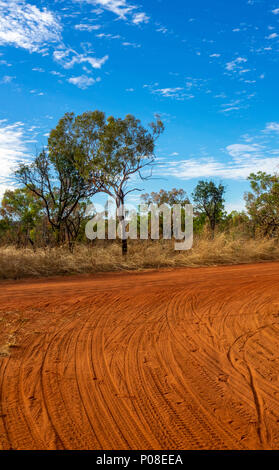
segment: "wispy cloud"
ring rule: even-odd
[[[143,23],[148,23],[150,18],[144,13],[137,13],[133,15],[132,22],[133,23],[137,25]]]
[[[82,1],[86,3],[95,5],[103,9],[111,12],[115,14],[119,18],[123,20],[128,20],[137,25],[144,23],[148,23],[150,19],[146,13],[137,11],[139,8],[139,6],[128,3],[127,0],[74,0],[77,1]]]
[[[164,98],[172,98],[178,100],[182,100],[191,99],[195,96],[188,92],[189,88],[180,87],[176,87],[158,88],[158,84],[157,83],[153,85],[145,85],[142,87],[149,89],[150,92],[155,95],[158,95]]]
[[[126,47],[140,48],[141,46],[142,45],[134,43],[128,42],[122,42],[122,45]]]
[[[8,84],[12,82],[15,78],[16,77],[12,76],[5,75],[0,81],[1,84]]]
[[[62,28],[58,18],[52,12],[45,8],[41,10],[34,5],[27,3],[23,0],[0,0],[0,45],[10,45],[28,50],[30,52],[46,52],[49,43],[54,43],[59,41]]]
[[[97,58],[87,55],[83,54],[79,54],[75,51],[71,49],[63,48],[65,49],[59,49],[55,50],[53,55],[55,60],[61,64],[65,69],[70,69],[76,64],[83,64],[88,63],[92,68],[96,69],[100,69],[109,58],[108,54],[101,58]]]
[[[224,158],[218,159],[210,156],[196,157],[191,156],[189,159],[179,159],[175,158],[164,162],[159,166],[158,171],[161,175],[174,177],[185,180],[197,178],[216,178],[236,180],[245,180],[252,172],[263,171],[270,173],[279,172],[279,150],[275,150],[270,146],[259,143],[236,143],[227,146],[223,151]]]
[[[100,39],[121,39],[121,36],[119,35],[115,35],[108,33],[98,33],[100,34],[96,34],[96,37]]]
[[[243,57],[237,57],[237,58],[233,60],[230,62],[226,63],[226,70],[230,72],[241,71],[243,68],[241,64],[246,63],[247,61],[247,59]]]
[[[270,35],[265,38],[268,39],[275,39],[279,36],[278,35],[277,33],[271,33]]]
[[[99,30],[101,27],[101,25],[82,24],[77,24],[76,26],[75,24],[75,29],[81,31],[86,31],[91,32],[95,30]]]
[[[0,198],[1,198],[5,190],[12,185],[10,179],[13,172],[18,162],[23,160],[26,156],[27,152],[27,147],[25,142],[24,127],[23,123],[17,122],[13,124],[9,124],[5,119],[0,122],[0,193]]]
[[[265,132],[274,132],[279,133],[279,123],[277,122],[269,122],[271,123],[267,123],[265,128],[264,131]]]
[[[32,67],[32,71],[39,72],[39,73],[43,73],[46,71],[42,68],[38,67],[34,67],[33,69]]]
[[[198,178],[217,178],[235,180],[245,180],[252,172],[263,171],[268,173],[272,173],[279,170],[279,157],[275,158],[261,158],[263,159],[251,158],[248,161],[244,159],[241,163],[237,164],[233,161],[230,161],[227,165],[221,162],[212,157],[213,158],[205,158],[184,160],[176,163],[172,162],[167,162],[167,168],[163,171],[163,175],[172,176],[184,180],[188,180]]]
[[[89,77],[85,75],[80,75],[82,76],[73,77],[69,78],[68,81],[70,83],[77,86],[79,88],[83,90],[84,90],[93,85],[98,81],[100,81],[100,79],[95,79],[91,77]]]

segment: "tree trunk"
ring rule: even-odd
[[[122,225],[122,256],[126,256],[128,252],[128,243],[125,233],[126,235],[125,218],[124,198],[124,197],[125,196],[121,195],[117,197],[116,202],[118,212],[118,216],[119,224]]]
[[[214,219],[213,222],[212,220],[210,224],[211,228],[211,237],[213,241],[215,237],[215,227],[216,225]]]
[[[128,251],[128,246],[127,239],[123,239],[122,242],[122,254],[123,256],[127,255]]]

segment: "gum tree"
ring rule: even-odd
[[[95,111],[77,117],[75,121],[81,151],[76,156],[76,163],[79,170],[94,186],[98,186],[101,192],[105,193],[114,199],[116,203],[119,224],[122,230],[122,254],[126,255],[128,248],[125,227],[126,222],[124,206],[126,197],[129,193],[140,190],[133,184],[134,178],[144,179],[149,177],[143,172],[155,162],[155,142],[165,128],[159,118],[146,129],[137,118],[128,114],[124,119],[112,117],[106,118],[103,112]]]
[[[48,146],[29,164],[24,164],[20,165],[15,174],[17,181],[25,187],[41,200],[47,215],[48,221],[51,227],[58,245],[67,241],[71,250],[78,234],[81,221],[80,211],[82,211],[84,202],[98,192],[99,188],[93,184],[93,178],[91,170],[87,179],[82,175],[76,165],[76,159],[80,157],[85,150],[81,145],[74,125],[75,123],[74,114],[66,114],[59,122],[55,129],[51,132],[48,141]]]
[[[212,238],[214,238],[215,230],[217,223],[221,220],[224,213],[224,199],[225,187],[221,184],[217,185],[212,181],[199,181],[192,195],[195,204],[195,208],[198,213],[205,213],[209,221],[210,226],[212,233]]]
[[[174,188],[169,191],[162,189],[158,192],[151,192],[149,195],[148,193],[141,195],[141,199],[144,203],[149,204],[156,204],[159,206],[163,204],[167,204],[171,206],[176,204],[185,205],[190,203],[189,199],[185,190],[181,189]]]
[[[252,191],[245,194],[246,205],[248,213],[253,223],[255,231],[260,231],[265,236],[269,235],[272,236],[278,236],[279,226],[279,175],[271,175],[264,172],[259,172],[257,173],[252,173],[248,178]]]

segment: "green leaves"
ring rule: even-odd
[[[171,207],[176,204],[182,204],[180,205],[190,204],[190,202],[186,192],[182,189],[173,188],[172,190],[168,191],[162,189],[158,192],[153,192],[150,194],[144,194],[140,197],[142,201],[147,204],[156,204],[159,206],[163,204],[167,204]]]
[[[80,218],[77,212],[83,201],[100,191],[108,194],[123,203],[126,194],[138,188],[126,188],[133,175],[138,174],[142,177],[141,170],[151,164],[154,160],[155,141],[163,131],[163,125],[159,118],[150,125],[150,129],[144,128],[140,121],[131,115],[127,115],[124,119],[112,117],[107,118],[103,112],[97,110],[76,116],[72,113],[66,113],[59,121],[57,125],[50,133],[47,148],[42,150],[30,165],[21,165],[16,172],[16,179],[41,200],[46,212],[50,224],[59,242],[61,238],[61,234],[66,227],[68,237],[77,236],[76,223],[80,225]]]
[[[245,194],[246,206],[249,214],[254,224],[255,230],[265,235],[269,235],[277,233],[279,228],[279,176],[275,175],[271,175],[264,172],[259,172],[255,174],[253,172],[248,178],[253,192],[249,192]]]
[[[195,208],[198,212],[205,213],[209,220],[212,231],[214,232],[216,225],[222,218],[224,211],[224,199],[225,187],[221,184],[217,185],[212,181],[199,181],[193,193],[193,199],[195,204]]]

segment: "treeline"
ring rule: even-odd
[[[72,251],[76,243],[91,243],[85,237],[86,208],[93,196],[101,192],[114,199],[119,210],[118,222],[123,223],[126,214],[121,211],[128,194],[139,189],[133,185],[135,175],[142,179],[146,179],[152,175],[152,167],[155,163],[155,143],[165,128],[159,117],[146,129],[135,116],[128,115],[125,119],[107,118],[100,110],[76,116],[72,113],[67,113],[50,133],[47,147],[40,152],[31,163],[19,165],[15,173],[18,189],[6,191],[2,200],[0,210],[0,244],[20,247],[33,246],[34,248],[67,245]],[[249,176],[251,190],[245,196],[247,211],[226,213],[225,208],[225,187],[212,181],[200,181],[190,197],[183,189],[163,190],[141,195],[141,203],[167,204],[171,206],[178,204],[184,205],[190,203],[194,204],[194,232],[214,238],[216,231],[249,237],[277,237],[279,225],[279,177],[260,172]],[[127,240],[122,240],[122,252],[127,254]]]

